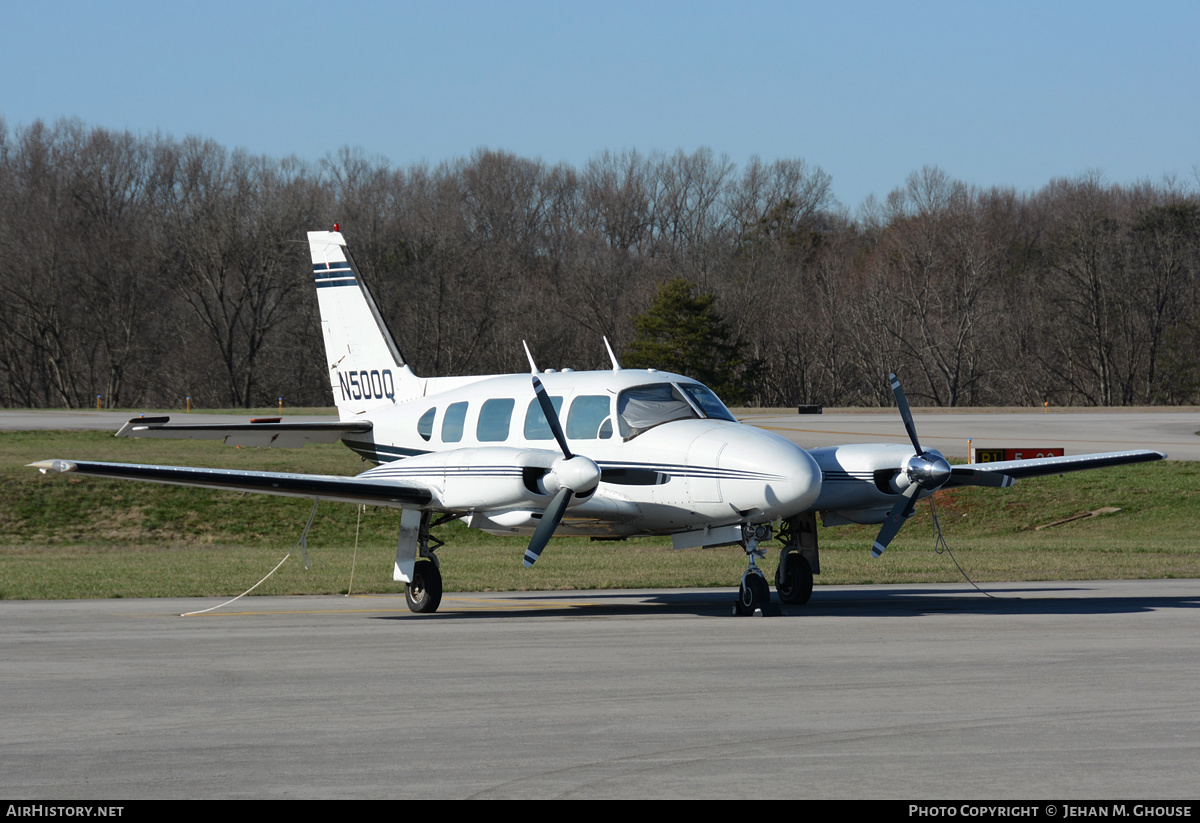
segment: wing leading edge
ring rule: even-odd
[[[186,467],[78,461],[53,459],[27,464],[43,472],[67,473],[214,489],[238,491],[402,508],[420,508],[432,502],[429,490],[402,485],[392,481],[349,477]]]

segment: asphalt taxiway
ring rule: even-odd
[[[1160,451],[1177,460],[1200,460],[1200,411],[1165,407],[1132,409],[1058,409],[1050,412],[980,409],[963,410],[913,409],[914,420],[922,448],[936,448],[948,457],[967,459],[969,442],[976,449],[1062,447],[1067,455],[1145,449]],[[780,434],[807,448],[853,443],[908,443],[901,416],[895,409],[874,410],[835,410],[817,416],[747,410],[739,416],[743,421]]]
[[[0,795],[11,798],[410,797],[1180,798],[1193,797],[1200,754],[1200,708],[1194,696],[1200,650],[1200,580],[996,584],[989,598],[963,585],[817,587],[812,603],[769,617],[731,618],[732,590],[701,590],[448,594],[436,616],[411,615],[400,596],[247,598],[206,616],[178,617],[215,600],[0,601]]]

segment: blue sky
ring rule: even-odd
[[[1036,189],[1053,179],[1099,169],[1108,181],[1124,183],[1171,174],[1195,188],[1200,146],[1200,2],[801,3],[797,2],[439,2],[16,2],[0,0],[5,46],[0,52],[0,114],[10,131],[38,119],[79,118],[87,125],[182,137],[195,134],[256,153],[316,160],[349,144],[400,166],[462,157],[483,146],[580,167],[599,151],[692,151],[704,145],[740,165],[755,154],[766,160],[800,157],[832,174],[834,193],[853,210],[871,193],[881,198],[926,164],[971,184]]]

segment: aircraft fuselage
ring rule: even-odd
[[[574,501],[558,533],[603,536],[669,533],[737,523],[765,523],[809,509],[821,492],[821,471],[808,452],[780,436],[737,422],[710,390],[691,378],[658,371],[623,369],[619,371],[553,372],[538,374],[556,408],[572,451],[597,463],[603,479],[594,492]],[[362,476],[392,480],[428,489],[433,498],[429,508],[466,514],[470,526],[499,534],[531,534],[555,489],[545,486],[545,474],[562,458],[532,390],[530,374],[469,378],[434,378],[422,381],[423,394],[416,399],[363,409],[374,425],[371,433],[343,438],[350,448],[381,465]]]

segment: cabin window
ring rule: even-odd
[[[529,404],[525,418],[524,427],[524,436],[526,440],[553,440],[554,436],[546,417],[537,398],[534,398]],[[563,397],[550,396],[550,400],[556,414],[561,415]]]
[[[603,424],[610,416],[610,399],[607,395],[585,396],[576,397],[571,405],[567,420],[565,434],[568,439],[598,439]],[[606,436],[611,436],[611,422]]]
[[[477,439],[482,442],[499,442],[508,439],[512,413],[515,405],[515,400],[510,398],[494,399],[486,400],[481,409],[477,427]]]
[[[418,433],[424,441],[429,441],[432,437],[436,412],[436,407],[427,410],[418,421],[417,426]]]
[[[698,406],[706,418],[726,420],[736,422],[736,419],[713,391],[701,384],[679,384],[679,388]]]
[[[461,441],[463,434],[468,403],[464,401],[451,404],[447,409],[443,419],[441,437],[443,442],[449,443]]]
[[[673,384],[658,384],[631,388],[620,393],[617,402],[619,427],[622,438],[629,439],[655,426],[675,420],[699,417],[694,408]]]

